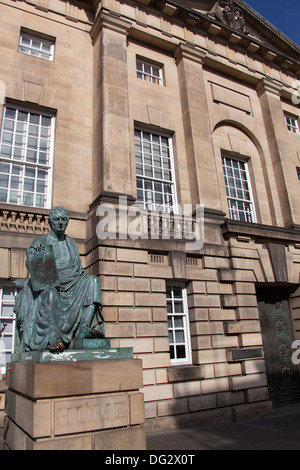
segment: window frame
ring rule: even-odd
[[[13,166],[18,167],[22,167],[20,174],[21,182],[21,189],[16,189],[19,193],[17,202],[13,202],[9,200],[9,196],[11,187],[7,186],[7,198],[5,204],[15,204],[19,206],[23,206],[47,209],[51,208],[53,170],[54,154],[55,124],[55,113],[33,107],[31,108],[9,102],[3,106],[2,118],[0,130],[0,162],[9,165],[8,179],[8,186],[13,176]],[[50,134],[49,138],[45,139],[49,145],[48,154],[48,162],[44,163],[26,161],[26,157],[28,149],[29,129],[29,119],[30,115],[40,115],[38,127],[39,135],[37,138],[39,144],[41,139],[40,132],[42,127],[41,122],[41,117],[50,118],[50,126],[48,127]],[[20,147],[24,152],[23,158],[17,159],[12,156],[15,149],[19,148],[16,144],[16,124],[18,121],[16,116],[20,111],[28,114],[26,123],[27,127],[26,133],[19,132],[26,145],[20,144]],[[24,188],[25,178],[25,169],[35,169],[34,188],[33,192],[28,191],[29,194],[33,194],[34,199],[33,204],[28,204],[24,203],[24,196],[27,192]],[[3,132],[12,133],[11,156],[3,156],[2,152],[3,138]],[[39,193],[37,190],[37,184],[39,179],[37,175],[39,169],[46,172],[46,177],[44,181],[47,186],[45,193]],[[6,129],[5,124],[10,119],[6,117],[6,109],[16,110],[14,121],[13,131]],[[43,195],[45,200],[44,205],[37,205],[36,200],[37,193]],[[38,159],[40,150],[36,150]]]
[[[135,126],[134,129],[135,164],[137,192],[137,200],[141,208],[153,212],[157,212],[169,214],[178,214],[178,209],[176,185],[174,162],[173,139],[170,133],[162,132],[139,126]],[[171,179],[169,180],[152,176],[145,175],[145,154],[143,146],[143,137],[144,133],[150,134],[151,141],[153,144],[153,136],[159,137],[159,139],[167,139],[168,145],[166,146],[161,146],[161,150],[165,147],[168,148],[169,168],[165,170],[169,172]],[[163,198],[168,194],[172,199],[172,205],[164,201],[161,205],[158,203],[145,197],[147,189],[155,200],[155,195],[162,194]],[[163,192],[155,191],[155,183],[163,185],[170,185],[170,189],[169,193]],[[155,168],[159,169],[163,172],[164,171],[163,163],[159,166],[153,165],[154,157],[153,151],[151,154],[151,165],[146,165],[146,167],[151,167],[153,176]],[[136,147],[136,135],[137,131],[141,136],[141,152],[137,152]],[[152,188],[145,188],[145,181],[152,183]],[[137,170],[137,165],[141,165],[142,169],[142,174],[139,174]],[[137,153],[141,153],[141,162],[137,162]],[[139,199],[139,192],[143,192],[143,200]],[[160,161],[163,162],[163,156],[161,151],[160,156]],[[142,189],[139,185],[138,180],[143,182]]]
[[[187,298],[187,289],[185,283],[173,282],[171,281],[166,284],[167,315],[168,327],[168,332],[170,351],[170,366],[188,365],[192,365],[192,353],[191,342],[190,327],[189,312]],[[175,335],[173,333],[173,343],[170,339],[170,332],[175,333],[175,324],[172,320],[172,328],[169,327],[169,321],[170,317],[182,317],[183,321],[183,328],[177,328],[177,332],[183,330],[184,334],[184,341],[176,343]],[[171,346],[178,346],[184,345],[186,353],[184,358],[179,358],[177,357],[171,358]],[[181,298],[176,298],[182,303],[183,307],[183,312],[175,312],[175,307],[174,307],[176,299],[174,295],[174,288],[178,288],[181,289]],[[168,302],[171,302],[172,310],[171,312],[168,312]],[[171,289],[172,294],[171,297],[168,297],[168,289]],[[174,356],[177,356],[177,353],[175,352],[176,348],[174,347]]]
[[[256,223],[257,221],[254,201],[250,176],[248,163],[249,159],[233,156],[228,153],[223,152],[222,157],[222,164],[223,174],[225,186],[228,211],[230,219],[236,221],[250,223]],[[224,159],[244,165],[244,169],[246,177],[246,180],[240,179],[240,181],[246,181],[247,185],[247,189],[236,188],[236,183],[234,187],[236,191],[240,190],[244,191],[248,191],[249,195],[249,200],[241,198],[230,196],[229,190],[230,186],[226,184],[226,180],[230,177],[227,172],[227,164],[226,167],[226,175],[224,169]],[[231,206],[231,202],[242,203],[244,206],[245,221],[240,219],[239,215],[241,211],[235,209]],[[249,204],[249,210],[248,214],[251,220],[247,220],[247,212],[245,206]],[[233,216],[234,212],[238,212],[238,219]],[[234,183],[237,179],[234,175]],[[240,172],[240,165],[239,170]]]
[[[0,285],[0,326],[6,320],[11,322],[11,332],[9,332],[5,329],[2,335],[0,335],[0,355],[1,359],[0,364],[0,373],[5,374],[6,370],[6,365],[11,359],[11,358],[7,361],[5,361],[5,365],[2,365],[2,353],[8,354],[13,354],[15,346],[16,334],[15,330],[15,326],[16,318],[15,314],[11,315],[2,315],[3,309],[3,292],[5,287],[13,291],[13,295],[14,299],[13,301],[6,301],[8,306],[14,306],[17,293],[17,289],[10,283],[6,282],[1,282]],[[6,337],[11,337],[11,348],[4,348],[5,344],[4,339]],[[3,337],[3,343],[1,342]]]
[[[148,59],[144,59],[143,57],[137,56],[136,59],[136,77],[144,81],[159,85],[160,86],[164,86],[163,70],[163,66],[161,64],[153,62],[152,61]],[[145,71],[145,67],[149,67],[150,68],[150,72]],[[155,75],[153,72],[155,68],[158,72],[158,75]],[[137,67],[140,65],[142,67],[141,70]]]
[[[300,133],[298,119],[297,117],[292,115],[288,113],[284,113],[285,123],[289,132],[296,133],[294,134],[298,134]],[[290,121],[290,122],[287,121],[291,120]]]
[[[45,35],[41,34],[21,28],[20,35],[19,33],[18,52],[23,54],[38,58],[45,60],[49,62],[54,62],[55,43],[55,39],[50,37],[46,37]],[[50,52],[43,50],[42,47],[43,43],[50,45]],[[39,41],[40,45],[39,49],[34,47],[32,44],[34,40]],[[26,36],[29,41],[29,45],[21,43]],[[49,57],[43,57],[43,55],[47,56]]]

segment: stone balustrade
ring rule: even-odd
[[[155,239],[176,239],[193,240],[195,236],[195,230],[194,230],[196,221],[191,218],[183,217],[179,215],[170,214],[158,212],[152,212],[148,214],[148,231],[150,238]]]
[[[12,206],[6,208],[0,207],[0,231],[35,234],[36,235],[42,235],[50,231],[50,227],[48,221],[48,212],[43,209],[30,208],[27,209],[23,207],[21,209],[17,207],[10,207]]]

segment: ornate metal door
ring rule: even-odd
[[[292,364],[292,353],[294,352],[291,347],[293,342],[293,334],[290,316],[289,305],[289,293],[285,288],[259,288],[257,293],[259,313],[261,324],[267,377],[269,392],[269,396],[273,403],[274,407],[283,406],[300,401],[300,378],[298,366]]]

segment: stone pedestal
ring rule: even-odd
[[[144,450],[146,446],[144,429],[141,425],[144,421],[144,396],[138,391],[142,386],[142,365],[140,359],[126,358],[76,360],[73,355],[71,360],[57,360],[61,356],[56,354],[56,360],[44,360],[41,352],[39,363],[37,357],[26,360],[11,363],[8,372],[8,389],[6,399],[6,414],[4,436],[4,448],[15,450]],[[89,358],[94,353],[89,350]]]

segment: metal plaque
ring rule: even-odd
[[[250,359],[263,358],[263,353],[262,348],[253,348],[249,349],[240,349],[232,350],[232,359],[235,360],[243,360]]]

